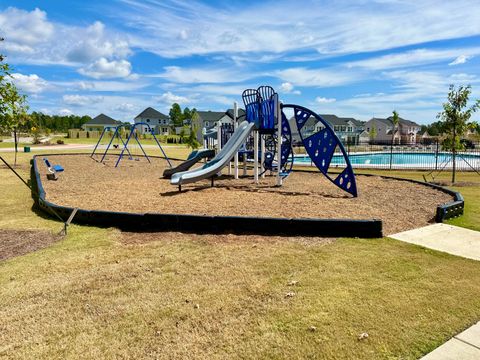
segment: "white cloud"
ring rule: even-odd
[[[294,87],[290,82],[285,82],[281,84],[280,89],[283,92],[288,93],[292,91]]]
[[[87,27],[75,26],[48,21],[46,12],[36,9],[30,12],[12,7],[0,11],[0,28],[5,39],[2,45],[6,50],[6,54],[12,63],[33,64],[41,65],[54,64],[73,66],[94,62],[100,58],[111,60],[124,59],[132,53],[127,36],[121,32],[107,29],[103,23],[97,21]]]
[[[463,64],[465,63],[473,57],[473,56],[464,55],[460,55],[453,61],[448,64],[449,66]]]
[[[294,83],[300,86],[330,87],[343,85],[355,82],[360,79],[360,73],[352,71],[333,68],[325,69],[310,69],[302,67],[298,67],[296,68],[292,68],[276,71],[275,75],[283,80]]]
[[[127,112],[131,112],[136,109],[136,106],[130,103],[122,103],[112,107],[112,110],[116,111]]]
[[[67,58],[71,61],[85,63],[100,58],[123,58],[128,56],[131,52],[128,42],[122,39],[117,35],[111,35],[106,33],[104,24],[98,21],[85,29],[82,29],[83,36],[79,38],[67,54]]]
[[[158,77],[176,83],[221,83],[240,82],[255,76],[255,74],[242,74],[229,68],[222,68],[218,69],[212,68],[184,68],[176,66],[166,66],[164,72],[160,74],[152,75],[152,77]]]
[[[109,61],[103,57],[98,60],[84,68],[80,69],[79,72],[83,75],[98,79],[101,78],[113,78],[126,77],[130,75],[131,71],[131,63],[125,60],[113,61]]]
[[[42,92],[48,87],[48,82],[42,78],[35,74],[27,75],[22,74],[18,73],[13,73],[12,75],[13,81],[20,90],[28,93],[35,94]]]
[[[289,82],[285,82],[280,85],[280,92],[285,93],[291,93],[296,95],[300,95],[302,93],[298,90],[294,90],[294,86]]]
[[[43,43],[51,39],[54,31],[54,27],[47,19],[47,14],[37,8],[30,12],[12,7],[10,7],[0,13],[0,27],[2,34],[6,39],[4,44],[7,51],[23,53],[29,54],[34,52],[34,48],[39,44]]]
[[[103,101],[105,97],[101,96],[90,96],[74,94],[70,94],[72,95],[63,95],[63,102],[66,104],[76,106],[82,106],[94,103],[98,103]]]
[[[145,2],[138,0],[124,0],[122,8],[115,7],[115,15],[122,18],[132,31],[132,42],[139,47],[166,57],[178,57],[199,54],[250,54],[253,61],[266,53],[284,53],[290,51],[310,49],[322,54],[342,54],[383,50],[427,42],[479,35],[480,31],[480,12],[471,10],[477,8],[479,0],[459,0],[454,2],[430,0],[412,2],[386,1],[367,2],[323,1],[305,0],[300,7],[296,2],[278,0],[273,7],[271,2],[260,2],[227,6],[209,5],[199,1],[166,0]],[[178,24],[182,24],[182,31],[189,36],[179,36]],[[158,31],[158,19],[162,19],[162,31]],[[150,36],[144,37],[146,31]]]
[[[68,108],[58,109],[58,114],[61,115],[66,116],[71,115],[74,113],[69,109]]]
[[[315,100],[315,102],[320,103],[332,103],[336,101],[336,99],[334,98],[318,97],[316,97]]]
[[[164,104],[174,104],[172,103],[185,104],[190,102],[190,101],[187,97],[176,95],[169,91],[170,92],[163,93],[162,95],[153,97],[154,100]]]

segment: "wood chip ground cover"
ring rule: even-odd
[[[210,188],[210,181],[206,180],[184,186],[181,193],[165,179],[160,178],[167,163],[162,159],[152,159],[151,165],[144,159],[138,161],[123,159],[118,168],[114,167],[114,157],[108,158],[105,164],[99,163],[85,155],[50,156],[50,162],[61,164],[65,169],[58,181],[47,181],[44,172],[42,178],[47,200],[56,204],[93,210],[123,211],[140,213],[149,212],[186,214],[302,218],[375,219],[383,219],[385,235],[422,226],[432,222],[438,205],[452,201],[452,197],[446,193],[421,185],[399,180],[386,179],[376,176],[357,176],[358,198],[353,198],[336,187],[320,173],[293,172],[285,182],[282,188],[275,187],[275,178],[268,176],[256,186],[251,177],[236,180],[227,176],[215,181],[215,186]]]

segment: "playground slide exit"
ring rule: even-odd
[[[228,165],[235,154],[246,140],[254,127],[254,123],[249,123],[244,120],[238,127],[230,139],[216,156],[209,162],[204,165],[204,166],[187,171],[178,173],[172,175],[171,180],[171,185],[179,185],[191,183],[210,178],[214,176],[223,168]]]

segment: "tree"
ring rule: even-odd
[[[377,131],[375,126],[374,126],[370,129],[369,134],[371,142],[372,141],[376,138],[377,134]]]
[[[179,127],[183,125],[183,114],[180,106],[178,103],[174,103],[171,108],[169,112],[170,119],[172,120],[174,128],[175,127]]]
[[[183,135],[182,140],[183,143],[193,150],[197,149],[199,148],[201,144],[199,142],[196,137],[196,133],[197,133],[196,129],[193,125],[189,127],[189,131],[187,135],[185,135],[186,132],[183,128],[182,131]]]
[[[397,111],[395,110],[393,110],[393,115],[391,119],[393,124],[392,137],[392,144],[393,144],[395,136],[396,131],[398,127],[399,121],[399,116]]]
[[[390,153],[390,170],[392,169],[393,153],[393,147],[395,136],[396,131],[399,121],[399,116],[397,111],[395,110],[393,110],[393,115],[391,118],[392,124],[393,122],[392,137]]]
[[[27,118],[27,111],[28,107],[26,101],[26,96],[19,93],[17,88],[14,83],[10,72],[11,68],[8,64],[3,62],[4,56],[0,54],[0,130],[8,132],[12,131],[14,132],[15,152],[15,159],[14,163],[16,167],[18,147],[18,141],[17,132],[18,128],[26,122]],[[4,41],[1,38],[0,41]]]
[[[446,137],[443,145],[452,150],[452,159],[453,163],[452,170],[452,183],[455,183],[456,165],[456,153],[457,149],[462,149],[462,145],[459,138],[470,128],[476,126],[476,124],[470,122],[470,118],[473,113],[479,109],[480,105],[480,100],[476,100],[474,104],[468,107],[469,98],[471,91],[471,85],[464,86],[462,85],[457,88],[453,85],[449,85],[448,102],[443,103],[443,111],[437,114],[437,118],[441,120],[442,130]]]

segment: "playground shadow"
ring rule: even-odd
[[[339,199],[348,199],[352,197],[345,194],[340,194],[316,193],[297,191],[286,191],[281,189],[280,187],[268,185],[257,185],[257,187],[253,187],[246,185],[222,184],[215,184],[213,188],[227,190],[241,191],[260,194],[262,193],[273,194],[277,194],[283,196],[289,197],[306,196],[312,196],[324,198]],[[183,188],[181,192],[177,190],[160,193],[160,196],[176,196],[187,193],[192,192],[200,192],[212,188],[211,185],[206,185],[193,188]]]

